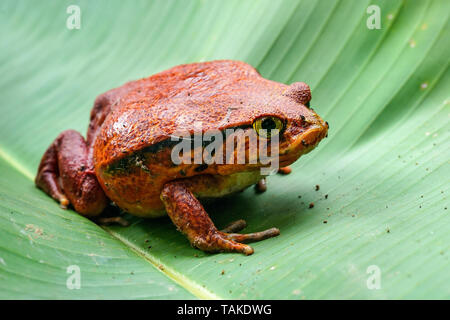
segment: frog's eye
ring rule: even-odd
[[[253,127],[259,136],[266,138],[270,138],[272,133],[271,130],[277,129],[279,134],[284,128],[284,124],[282,120],[280,118],[271,116],[266,116],[268,117],[262,117],[258,119],[256,119],[253,123]]]

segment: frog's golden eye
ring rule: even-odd
[[[259,136],[266,138],[270,138],[272,133],[271,130],[277,129],[279,134],[284,128],[284,122],[280,118],[272,116],[266,116],[255,120],[253,123],[253,127]]]

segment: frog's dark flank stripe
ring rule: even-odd
[[[131,172],[135,167],[140,167],[149,174],[151,172],[147,169],[144,164],[146,159],[146,155],[151,154],[155,154],[160,151],[167,148],[171,148],[181,142],[168,138],[159,142],[136,151],[131,154],[118,159],[112,163],[107,166],[105,173],[110,174],[127,174]],[[241,125],[243,126],[238,126],[227,128],[232,130],[233,132],[239,129],[248,129],[253,127],[250,125]],[[213,136],[211,141],[207,141],[202,139],[202,148],[204,148],[215,141]],[[194,141],[197,137],[194,135],[192,135],[188,138],[183,138],[191,140],[191,148],[194,149]],[[204,164],[206,165],[201,165],[195,169],[196,172],[200,172],[206,169],[208,165]],[[224,141],[226,140],[226,134],[225,130],[221,131]]]
[[[208,167],[208,165],[206,164],[202,164],[200,165],[194,169],[196,172],[201,172],[207,169]]]
[[[140,167],[147,172],[144,168],[146,168],[144,164],[146,159],[146,154],[154,154],[166,148],[171,148],[179,142],[177,141],[173,141],[170,139],[166,139],[159,142],[136,151],[131,154],[118,159],[112,163],[107,166],[105,173],[110,174],[126,174],[132,171],[135,167]]]

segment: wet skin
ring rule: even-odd
[[[266,188],[260,168],[266,165],[260,162],[238,164],[236,151],[233,155],[235,161],[209,164],[188,163],[174,164],[170,153],[176,143],[170,138],[180,132],[195,133],[196,123],[202,122],[202,132],[213,130],[222,133],[231,128],[240,128],[245,132],[258,134],[258,139],[267,139],[259,129],[279,128],[279,163],[283,174],[291,172],[286,167],[311,150],[327,135],[328,125],[309,106],[311,95],[308,85],[298,82],[288,85],[264,79],[253,67],[242,62],[224,60],[178,66],[146,78],[131,82],[98,96],[92,109],[86,141],[77,131],[69,130],[61,133],[43,155],[35,181],[36,185],[56,200],[65,208],[70,205],[79,213],[87,217],[98,217],[111,200],[123,210],[140,217],[157,217],[167,214],[176,226],[188,239],[192,245],[204,251],[212,252],[231,251],[252,254],[253,250],[246,242],[262,240],[279,234],[278,229],[274,228],[252,234],[236,234],[246,226],[243,219],[233,223],[221,231],[216,228],[198,199],[222,197],[242,190],[256,183],[263,192]],[[203,151],[205,146],[201,146],[191,154]]]

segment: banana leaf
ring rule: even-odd
[[[449,217],[450,155],[450,70],[450,1],[349,0],[143,1],[7,1],[0,2],[0,109],[0,299],[391,299],[450,299],[450,221]],[[34,186],[34,178],[42,153],[60,132],[70,128],[85,134],[93,101],[97,95],[131,80],[145,77],[179,64],[216,59],[233,59],[245,61],[256,67],[265,78],[285,83],[304,81],[312,87],[312,106],[330,125],[329,136],[313,151],[296,162],[290,175],[268,177],[268,191],[257,195],[252,188],[230,198],[205,205],[218,228],[243,217],[248,223],[245,233],[277,226],[281,231],[281,236],[253,244],[255,252],[251,257],[238,254],[207,254],[192,248],[167,217],[149,220],[128,216],[130,227],[112,226],[102,227],[70,210],[65,210]],[[72,18],[78,8],[79,22]],[[77,269],[80,278],[73,282]]]

